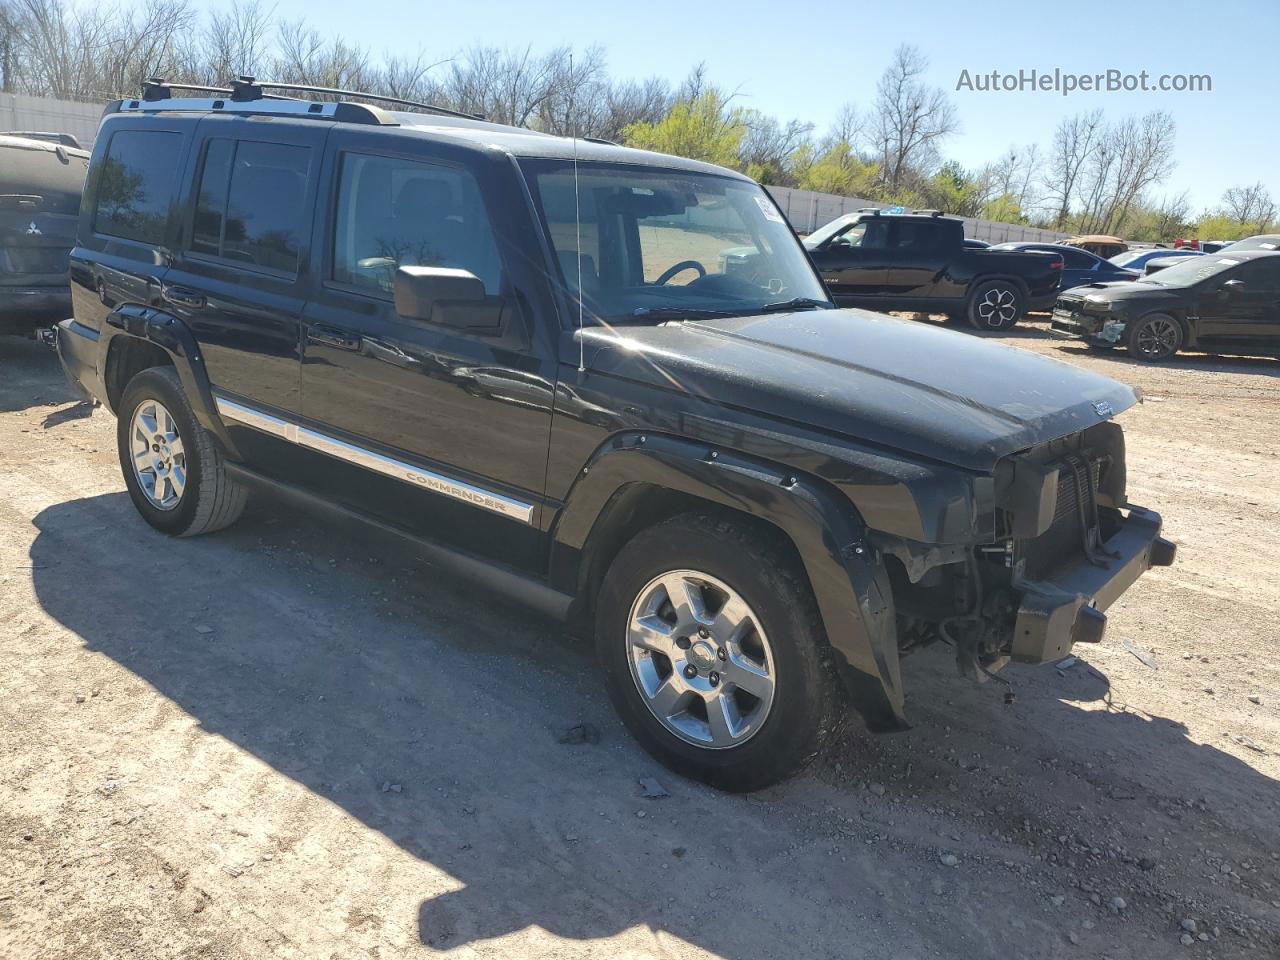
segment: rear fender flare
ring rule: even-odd
[[[189,328],[179,319],[163,311],[135,304],[128,304],[120,307],[107,316],[102,356],[104,373],[113,340],[117,337],[130,337],[153,344],[169,356],[200,425],[209,431],[232,459],[241,459],[221,419],[217,414],[209,380],[198,345]]]
[[[666,436],[629,433],[616,436],[584,465],[552,530],[552,577],[575,594],[588,585],[575,582],[587,573],[592,532],[615,498],[630,485],[645,484],[686,494],[768,522],[788,537],[797,550],[815,596],[829,641],[848,669],[843,670],[857,708],[874,730],[905,729],[895,613],[887,575],[860,515],[846,497],[821,480],[768,461],[710,448],[705,444]]]

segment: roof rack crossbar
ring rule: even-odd
[[[236,81],[232,81],[237,93],[244,89],[243,99],[252,99],[251,93],[255,88],[260,91],[271,90],[291,90],[335,96],[345,96],[370,100],[417,108],[445,115],[474,120],[484,120],[483,115],[469,113],[427,103],[392,96],[339,88],[293,83],[258,82],[252,77],[241,77]]]

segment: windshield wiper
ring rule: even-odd
[[[829,308],[833,305],[830,302],[807,297],[797,297],[789,300],[769,303],[758,308],[758,312],[773,312],[789,310]]]

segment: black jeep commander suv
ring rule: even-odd
[[[421,105],[418,112],[270,97],[246,78],[215,99],[175,97],[162,83],[108,108],[93,153],[71,269],[75,317],[60,324],[56,343],[70,380],[116,413],[123,475],[136,508],[154,528],[178,536],[210,532],[236,521],[251,488],[289,496],[408,535],[470,579],[523,600],[594,635],[606,684],[626,725],[648,750],[678,771],[728,789],[750,790],[779,779],[820,750],[850,703],[877,731],[905,726],[900,655],[934,639],[952,643],[961,672],[980,680],[1009,660],[1036,664],[1102,638],[1107,607],[1149,567],[1173,562],[1158,515],[1126,502],[1124,436],[1111,418],[1137,401],[1130,388],[1077,368],[950,331],[835,306],[782,214],[759,185],[726,169],[663,155],[509,128]]]

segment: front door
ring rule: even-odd
[[[811,256],[831,294],[837,301],[879,296],[883,294],[886,280],[886,254],[889,238],[889,223],[887,219],[869,218],[852,224],[843,231],[827,240],[821,247],[811,252]]]
[[[1262,352],[1280,351],[1280,255],[1250,260],[1216,277],[1200,297],[1198,339],[1208,347],[1231,348]]]
[[[521,276],[530,266],[501,256],[498,236],[511,236],[507,220],[528,212],[507,166],[475,165],[474,156],[441,144],[400,142],[401,154],[389,150],[387,139],[346,131],[329,150],[325,176],[332,205],[315,240],[323,249],[323,277],[304,314],[303,405],[306,428],[322,436],[310,444],[328,457],[322,471],[312,477],[368,511],[476,554],[494,555],[514,566],[536,571],[546,562],[538,527],[545,474],[556,365],[537,325]],[[474,305],[453,305],[439,323],[398,316],[393,301],[393,275],[403,264],[467,269],[483,282],[487,299]],[[466,327],[466,310],[485,311],[484,325]]]

